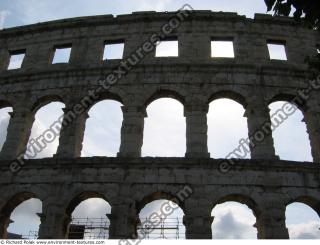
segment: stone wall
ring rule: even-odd
[[[44,204],[41,217],[40,238],[65,238],[71,214],[77,204],[89,197],[103,197],[112,205],[110,238],[131,238],[135,236],[139,210],[144,204],[144,200],[174,197],[178,191],[188,186],[194,191],[190,197],[179,203],[185,214],[186,238],[211,238],[212,208],[217,204],[227,201],[236,201],[247,204],[253,211],[257,219],[258,238],[289,238],[285,223],[285,206],[295,201],[305,202],[319,213],[320,112],[319,91],[311,91],[309,99],[299,106],[304,114],[312,147],[313,163],[298,163],[279,160],[275,153],[272,136],[268,136],[264,141],[251,148],[252,160],[240,160],[226,173],[220,172],[221,160],[210,159],[207,146],[207,116],[209,102],[219,98],[231,98],[244,106],[248,120],[249,135],[253,135],[264,123],[270,121],[268,105],[272,102],[282,100],[290,101],[297,96],[297,89],[306,89],[313,74],[305,59],[316,55],[316,45],[320,43],[319,34],[296,23],[291,19],[257,14],[253,20],[233,13],[216,13],[209,11],[195,11],[169,37],[179,40],[179,57],[169,58],[156,58],[154,51],[149,54],[124,77],[107,90],[100,89],[99,78],[113,71],[121,60],[102,61],[103,48],[106,41],[125,40],[124,59],[130,56],[151,35],[158,32],[175,13],[138,12],[130,15],[84,17],[13,28],[0,31],[0,109],[9,105],[13,108],[6,141],[0,155],[1,176],[0,181],[0,236],[5,237],[11,211],[20,203],[32,197],[40,198]],[[9,166],[15,158],[25,151],[36,111],[42,106],[53,101],[62,101],[65,105],[65,115],[87,96],[90,91],[100,91],[99,96],[88,96],[94,103],[104,99],[113,99],[122,103],[124,118],[121,133],[121,144],[117,158],[80,158],[84,129],[88,108],[62,129],[58,150],[53,159],[27,160],[19,173],[12,173]],[[170,97],[179,100],[185,107],[187,149],[185,158],[141,158],[141,148],[143,140],[143,127],[147,104],[160,97]],[[231,38],[234,43],[235,59],[210,58],[210,42],[213,38]],[[267,40],[283,41],[286,45],[287,61],[270,60],[267,47]],[[72,43],[71,59],[68,64],[51,64],[54,47]],[[26,50],[26,55],[21,70],[7,70],[11,51]]]

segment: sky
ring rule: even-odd
[[[115,0],[111,1],[101,0],[54,0],[0,0],[0,29],[71,17],[107,14],[117,15],[130,13],[134,11],[175,11],[188,2],[194,9],[203,10],[237,12],[250,18],[256,13],[266,13],[266,8],[263,0],[244,0],[240,1],[228,0],[191,0],[187,2],[178,0],[160,0],[156,1],[142,0]],[[142,156],[184,156],[185,150],[185,132],[186,128],[183,113],[183,105],[178,101],[163,98],[151,103],[147,109],[148,116],[145,120],[144,139],[142,150]],[[247,137],[248,133],[246,120],[243,106],[226,98],[211,102],[208,115],[208,148],[212,158],[223,158],[236,147],[240,139]],[[87,121],[84,139],[84,145],[81,156],[85,157],[94,156],[116,156],[120,145],[120,133],[122,118],[121,103],[107,100],[99,103],[88,112],[90,117]],[[212,227],[213,237],[217,239],[232,238],[256,238],[257,231],[253,226],[255,218],[250,209],[245,205],[233,202],[217,205],[211,213],[215,217]],[[302,113],[298,111],[273,133],[277,155],[286,160],[311,161],[310,144],[306,131]],[[319,216],[310,208],[303,204],[296,203],[288,206],[286,211],[287,223],[291,238],[320,238],[320,228]],[[40,223],[37,213],[41,213],[41,202],[36,199],[30,199],[17,207],[11,215],[13,222],[8,230],[15,233],[27,235],[30,231],[37,230]],[[62,108],[65,106],[61,103],[51,103],[37,112],[35,122],[32,129],[31,138],[35,137],[45,130],[51,123],[63,113]],[[105,217],[105,213],[110,213],[110,205],[100,199],[90,199],[80,204],[74,211],[73,216],[79,218],[89,217],[94,218]],[[0,149],[5,139],[7,126],[9,122],[9,108],[0,109]],[[164,44],[159,45],[157,56],[177,56],[174,43]],[[150,213],[158,210],[165,201],[161,200],[148,204],[140,213],[141,218],[147,217]],[[104,59],[120,58],[122,46],[109,47],[105,49]],[[38,157],[52,157],[56,152],[58,144],[58,138],[44,150]],[[220,56],[222,50],[232,57],[232,47],[229,43],[222,47],[213,48],[212,56]],[[270,52],[271,58],[283,59],[281,47],[275,47],[274,53]],[[55,62],[68,62],[66,51],[56,57]],[[271,114],[279,108],[284,102],[278,102],[270,105]],[[170,217],[172,218],[181,217],[184,212],[178,208]],[[12,61],[13,68],[21,64],[21,57],[16,57]],[[25,220],[29,221],[27,226]]]

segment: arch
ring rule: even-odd
[[[170,194],[166,192],[159,191],[151,194],[145,197],[139,202],[137,202],[136,207],[137,208],[140,222],[137,227],[137,232],[139,239],[146,239],[163,238],[170,239],[174,238],[179,239],[185,237],[185,228],[183,222],[183,218],[184,214],[183,205],[175,196]]]
[[[93,106],[91,108],[88,113],[89,117],[86,121],[82,146],[81,156],[86,157],[99,156],[103,156],[116,157],[120,147],[121,139],[121,128],[123,120],[122,104],[116,100],[111,100],[107,99],[107,100],[100,101]]]
[[[284,93],[279,93],[275,95],[268,101],[267,105],[268,104],[269,105],[276,102],[279,102],[283,101],[291,103],[298,107],[300,111],[304,112],[307,111],[307,106],[306,101],[305,101],[297,96],[296,94]]]
[[[185,105],[185,96],[184,96],[178,92],[170,89],[159,89],[146,99],[145,103],[145,108],[146,108],[153,102],[159,99],[164,98],[170,98],[178,101],[183,105]]]
[[[305,204],[306,205],[313,209],[320,217],[320,200],[317,199],[311,196],[301,196],[299,197],[298,197],[289,201],[286,205],[287,206],[291,204],[296,202]]]
[[[251,154],[250,147],[246,145],[246,147],[241,144],[241,139],[247,139],[249,134],[248,129],[248,120],[245,116],[245,110],[243,107],[244,105],[238,102],[246,103],[240,99],[235,99],[237,100],[221,97],[225,94],[219,94],[209,105],[209,110],[207,115],[208,135],[208,150],[212,158],[232,158],[251,159]],[[235,149],[240,149],[236,152]]]
[[[64,113],[63,109],[65,105],[64,103],[57,101],[53,101],[48,104],[44,105],[35,112],[35,119],[31,128],[31,131],[25,153],[25,159],[31,159],[51,157],[56,153],[58,147],[60,135],[61,128],[61,124],[60,122],[62,118]]]
[[[304,112],[301,108],[301,105],[298,105],[287,100],[281,101],[277,100],[269,105],[272,132],[276,153],[282,159],[287,160],[304,162],[305,161],[312,162],[311,146],[310,139],[307,132],[307,126],[304,120]],[[287,144],[288,141],[291,144]]]
[[[0,109],[2,109],[7,107],[11,107],[12,109],[13,105],[8,101],[4,100],[0,100]]]
[[[236,202],[247,205],[253,212],[253,214],[257,217],[261,212],[261,211],[256,201],[252,198],[246,195],[242,194],[235,193],[233,194],[229,194],[222,197],[217,200],[212,207],[213,209],[217,204],[221,204],[227,202]]]
[[[216,216],[223,217],[231,224],[239,227],[237,228],[245,229],[247,233],[252,238],[256,237],[257,232],[250,228],[256,223],[256,217],[258,217],[261,211],[257,203],[253,198],[249,196],[244,194],[235,193],[231,193],[220,197],[213,203],[212,208],[212,215],[216,210]],[[241,219],[236,219],[233,213],[229,211],[226,213],[221,212],[227,208],[233,210],[235,207],[241,209],[242,215],[246,215],[247,220],[247,224]],[[215,225],[218,225],[219,220],[214,220],[212,224],[212,228],[213,236],[215,235],[214,229]],[[236,237],[236,233],[231,232],[229,235],[231,239],[240,238],[246,238],[244,237]],[[252,212],[253,217],[250,218],[251,212]],[[221,236],[222,237],[213,237],[216,238],[226,238]],[[249,224],[251,218],[252,224]],[[224,220],[220,219],[220,223]],[[225,216],[220,216],[223,214]]]
[[[82,192],[77,195],[68,202],[68,205],[66,209],[66,213],[67,215],[71,215],[73,211],[81,202],[91,198],[99,198],[103,199],[107,202],[109,203],[108,201],[103,194],[100,193],[95,191],[84,191],[86,192]]]
[[[229,90],[224,90],[222,91],[216,92],[210,95],[208,100],[208,104],[209,104],[215,100],[222,99],[229,99],[234,101],[240,104],[245,108],[247,107],[247,102],[245,96],[244,96],[239,93]]]
[[[66,104],[65,103],[61,96],[57,95],[47,95],[39,98],[33,103],[31,110],[32,111],[35,113],[41,108],[53,102],[60,102],[64,104]]]
[[[149,203],[154,201],[163,199],[171,201],[178,205],[184,212],[184,203],[182,203],[179,199],[179,198],[174,195],[167,192],[161,191],[156,191],[158,192],[154,192],[144,197],[139,201],[136,202],[136,209],[138,214],[148,203]]]
[[[66,209],[66,217],[63,226],[63,233],[67,237],[71,239],[88,239],[86,238],[103,239],[108,238],[109,234],[105,232],[109,229],[106,229],[110,226],[109,215],[107,218],[107,213],[99,214],[100,217],[91,217],[92,213],[87,216],[82,212],[87,213],[83,210],[91,211],[89,210],[97,211],[97,204],[101,204],[100,200],[103,200],[103,205],[111,208],[110,204],[105,197],[105,196],[98,192],[94,191],[86,191],[80,193],[70,200]],[[80,231],[71,230],[72,225],[79,226],[79,225],[84,227],[84,230],[79,232]],[[96,205],[93,209],[84,208],[84,207],[87,205]],[[77,211],[79,213],[74,216],[74,212]],[[83,233],[88,230],[90,234]],[[93,203],[85,203],[93,200]],[[98,234],[96,233],[98,229]],[[76,210],[79,208],[80,210]]]
[[[286,207],[286,225],[288,229],[290,239],[320,239],[320,233],[319,229],[320,225],[320,202],[314,198],[309,196],[302,196],[296,199],[289,202]]]
[[[255,226],[256,222],[256,218],[252,209],[249,208],[247,204],[242,203],[233,201],[227,201],[220,204],[216,205],[212,210],[211,214],[213,218],[213,221],[211,226],[212,234],[213,239],[257,239],[258,232]]]
[[[91,106],[88,107],[87,112],[88,112],[97,104],[103,101],[107,100],[116,101],[123,105],[124,105],[124,101],[122,97],[117,93],[108,91],[104,91],[104,92],[98,94],[97,97],[98,97]]]
[[[20,192],[22,193],[18,193],[11,197],[1,209],[0,218],[0,238],[2,239],[6,239],[7,237],[7,229],[10,223],[10,218],[11,214],[14,210],[17,207],[25,201],[26,201],[32,198],[36,198],[39,199],[35,193],[29,192]]]
[[[160,98],[150,104],[147,109],[148,116],[145,118],[142,151],[142,156],[145,157],[149,156],[156,157],[184,157],[186,152],[186,121],[184,115],[184,111],[183,104],[176,100],[171,98]]]

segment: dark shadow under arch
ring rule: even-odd
[[[0,219],[0,239],[6,239],[7,237],[7,227],[9,226],[11,213],[12,213],[15,208],[25,201],[26,201],[32,198],[38,198],[36,194],[29,192],[22,192],[15,195],[1,208]]]
[[[66,209],[66,213],[67,215],[71,215],[75,208],[82,202],[88,199],[93,198],[100,198],[104,200],[110,204],[106,198],[101,194],[97,192],[93,191],[87,191],[79,194],[70,201]]]
[[[137,214],[140,213],[143,208],[148,204],[154,201],[163,199],[174,202],[176,204],[184,211],[184,205],[176,196],[166,192],[160,191],[158,191],[146,196],[141,200],[136,202],[136,206]]]
[[[7,108],[7,107],[11,107],[12,108],[13,107],[11,103],[7,101],[3,100],[0,100],[0,109]]]
[[[183,105],[185,105],[185,97],[180,94],[177,92],[172,90],[166,89],[160,89],[154,93],[146,100],[145,104],[145,108],[146,108],[153,102],[159,99],[166,98],[170,98],[178,101]]]
[[[59,102],[65,104],[64,100],[59,96],[57,95],[46,95],[48,96],[44,96],[38,99],[32,107],[31,110],[32,111],[36,113],[39,109],[51,103],[55,102]]]
[[[307,108],[306,101],[305,101],[296,95],[289,94],[283,93],[281,93],[276,95],[270,100],[269,100],[267,104],[270,105],[273,103],[278,102],[282,102],[280,101],[291,103],[298,107],[299,111],[300,109],[303,114],[306,110],[307,112]]]
[[[209,104],[214,101],[220,99],[229,99],[234,101],[240,104],[245,108],[247,107],[247,102],[245,98],[245,97],[240,94],[236,92],[226,90],[224,91],[217,92],[213,94],[209,97],[208,104]]]
[[[315,199],[315,198],[308,196],[303,196],[296,198],[287,203],[286,207],[290,205],[290,204],[297,203],[301,203],[306,205],[313,209],[319,216],[320,218],[320,201]]]
[[[90,107],[88,107],[87,111],[89,111],[97,104],[103,101],[108,100],[116,101],[123,105],[124,105],[123,99],[117,94],[116,93],[108,92],[107,91],[102,93],[101,93],[97,95],[97,100],[96,98]]]
[[[212,209],[214,209],[215,206],[219,204],[222,204],[228,202],[236,202],[247,205],[252,211],[255,217],[257,217],[260,215],[261,211],[257,204],[253,199],[248,196],[240,194],[230,194],[221,198],[214,204]]]

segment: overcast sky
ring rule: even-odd
[[[115,0],[111,1],[99,0],[76,0],[0,0],[0,29],[57,19],[81,16],[105,14],[117,15],[146,10],[165,11],[174,11],[180,8],[183,4],[188,3],[195,9],[236,12],[245,16],[252,18],[255,12],[266,13],[266,8],[263,0],[244,0],[240,1],[228,0],[221,1],[217,0],[191,0],[187,2],[178,0],[160,0],[156,1],[142,0]],[[145,120],[144,143],[142,150],[143,156],[184,156],[185,150],[185,119],[183,115],[183,105],[171,99],[161,99],[151,103],[147,109],[148,116]],[[239,140],[248,136],[247,124],[242,105],[230,100],[218,100],[211,103],[208,118],[208,147],[212,158],[223,158],[237,146]],[[112,101],[103,101],[95,106],[89,113],[90,117],[87,121],[82,156],[116,156],[119,149],[122,114],[119,103]],[[253,226],[255,219],[251,210],[244,205],[233,202],[219,205],[214,209],[212,214],[215,218],[213,224],[213,238],[256,238],[256,230]],[[282,159],[302,161],[311,161],[310,146],[305,125],[302,121],[303,117],[302,112],[297,112],[282,125],[274,134],[276,152]],[[292,204],[287,209],[287,224],[292,238],[320,238],[318,215],[310,208],[301,204]],[[34,199],[25,202],[15,209],[11,217],[15,222],[9,226],[9,231],[21,234],[28,234],[30,230],[37,230],[40,221],[35,214],[41,212],[41,202]],[[37,136],[62,114],[63,103],[52,103],[38,111],[32,131],[32,137]],[[102,200],[92,199],[84,202],[75,209],[73,217],[105,217],[105,213],[110,213],[110,206]],[[0,110],[0,148],[4,141],[9,120],[8,111],[11,111],[7,108]],[[148,205],[142,211],[139,217],[146,217],[150,212],[158,210],[163,202],[158,201]],[[58,139],[39,155],[39,157],[51,157],[56,151],[58,144]],[[271,113],[275,112],[281,106],[281,102],[270,105]],[[179,208],[171,217],[181,217],[183,213]]]

